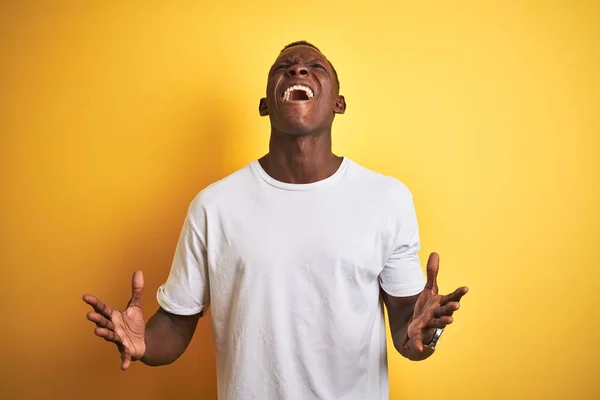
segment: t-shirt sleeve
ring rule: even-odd
[[[189,211],[180,234],[173,259],[171,269],[167,281],[159,287],[157,294],[157,300],[160,306],[168,312],[178,315],[193,315],[204,312],[210,302],[206,246],[204,236],[195,228],[192,216]]]
[[[393,252],[386,262],[384,267],[379,276],[380,285],[385,292],[394,297],[404,297],[419,294],[424,288],[426,281],[420,262],[418,254],[420,249],[419,230],[412,194],[406,187],[402,186],[402,190],[394,196],[394,209],[391,213],[392,218],[391,225],[393,232]]]

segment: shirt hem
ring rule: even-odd
[[[157,301],[161,308],[168,312],[172,314],[185,316],[189,316],[201,313],[206,307],[203,305],[191,308],[187,308],[179,306],[168,299],[164,293],[162,285],[158,290],[157,297],[156,295]]]
[[[380,284],[381,288],[389,295],[395,297],[407,297],[416,295],[421,293],[425,286],[425,282],[420,283],[405,285],[386,285]]]

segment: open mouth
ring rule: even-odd
[[[300,101],[304,101],[311,100],[314,96],[313,91],[308,87],[304,85],[293,85],[285,90],[282,96],[282,102]]]

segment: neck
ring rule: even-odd
[[[311,135],[293,136],[279,133],[272,131],[269,146],[269,153],[263,157],[259,161],[264,170],[272,177],[278,181],[296,184],[303,184],[316,182],[327,178],[336,173],[343,159],[333,154],[332,149],[331,132],[320,135]]]

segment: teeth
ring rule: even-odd
[[[313,92],[312,91],[309,87],[302,85],[295,85],[286,89],[286,90],[283,95],[283,101],[289,101],[290,99],[291,92],[295,90],[303,90],[307,95],[310,101],[314,96]]]

